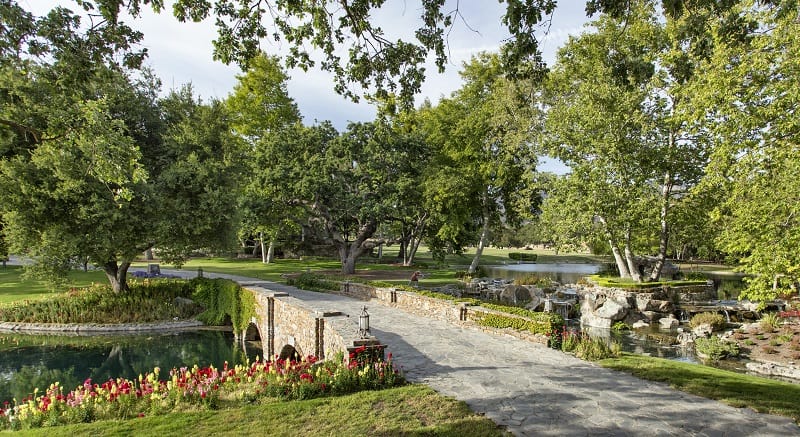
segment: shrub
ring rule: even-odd
[[[715,332],[723,329],[727,326],[727,322],[724,316],[717,313],[706,312],[704,313],[699,313],[693,316],[690,321],[690,325],[693,329],[703,324],[709,324]]]
[[[512,252],[508,254],[509,259],[520,261],[524,261],[535,262],[539,256],[537,254],[529,253]]]
[[[632,327],[624,322],[620,321],[617,321],[612,325],[611,330],[616,332],[627,331],[631,330],[633,328]]]
[[[503,329],[504,328],[510,328],[523,331],[528,331],[537,334],[549,335],[555,330],[563,326],[564,321],[562,317],[555,313],[546,313],[529,311],[523,308],[505,306],[501,305],[482,303],[481,305],[489,309],[510,314],[515,316],[507,316],[499,314],[479,312],[475,315],[477,323],[482,326],[486,326]]]
[[[288,285],[307,290],[321,292],[339,291],[340,287],[340,283],[337,281],[331,280],[322,275],[320,275],[309,273],[301,273],[301,274],[286,281]]]
[[[198,306],[189,304],[179,305],[175,303],[177,297],[187,298],[191,296],[193,288],[192,284],[184,280],[170,279],[145,279],[140,281],[134,280],[129,281],[130,291],[123,293],[113,293],[109,285],[94,285],[81,289],[72,289],[69,293],[56,296],[52,298],[32,302],[27,301],[0,307],[0,320],[29,323],[89,323],[108,324],[131,323],[148,323],[175,319],[191,319],[203,310]]]
[[[765,313],[759,321],[759,325],[763,331],[771,332],[780,328],[781,324],[781,319],[777,313]]]
[[[774,346],[770,345],[764,345],[763,347],[762,345],[762,350],[764,353],[771,354],[777,353],[777,351]]]
[[[728,357],[734,357],[739,355],[739,348],[736,343],[724,341],[719,336],[712,336],[708,338],[700,337],[695,340],[695,348],[699,355],[703,355],[712,361],[718,361],[721,359]]]
[[[613,342],[609,345],[604,339],[592,337],[587,335],[583,335],[574,350],[576,357],[589,361],[597,361],[608,358],[620,356],[621,347],[618,342]]]

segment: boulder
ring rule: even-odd
[[[630,307],[626,299],[606,299],[602,306],[598,307],[595,312],[596,316],[609,319],[612,321],[618,321],[623,319],[627,314]]]
[[[689,344],[693,344],[696,337],[691,331],[685,331],[678,327],[678,334],[676,338],[679,344],[685,346]]]
[[[679,321],[673,316],[669,316],[671,317],[666,317],[659,319],[659,323],[661,328],[664,329],[671,329],[676,327],[679,325]]]
[[[650,325],[649,323],[643,320],[638,320],[632,324],[632,328],[635,329],[639,329],[649,327]]]
[[[543,306],[544,300],[544,299],[537,296],[531,296],[531,301],[527,304],[525,306],[526,309],[533,311],[540,311],[542,306]]]
[[[515,304],[519,302],[530,300],[531,296],[527,288],[520,286],[511,284],[506,286],[500,294],[500,300],[504,302]]]
[[[706,337],[706,338],[710,337],[713,331],[713,326],[709,323],[703,323],[691,329],[695,337]]]

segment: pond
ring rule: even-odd
[[[585,263],[522,263],[518,264],[514,264],[490,266],[485,267],[489,276],[498,278],[513,279],[533,274],[542,277],[548,277],[562,284],[572,284],[577,283],[580,278],[600,272],[605,266],[601,264]]]
[[[246,352],[234,342],[232,333],[227,331],[203,329],[199,330],[164,333],[150,333],[143,335],[116,335],[84,336],[0,334],[0,403],[14,399],[20,400],[29,395],[36,386],[41,391],[57,380],[66,389],[71,390],[84,382],[88,378],[101,383],[111,378],[124,377],[132,380],[158,366],[165,372],[172,368],[212,365],[220,368],[226,360],[231,364],[243,363],[248,356],[251,361],[257,356],[263,356],[259,343],[248,342]]]

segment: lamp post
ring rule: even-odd
[[[359,327],[359,335],[361,339],[366,338],[370,335],[369,330],[370,330],[369,317],[366,306],[364,306],[360,315],[359,314],[359,319],[358,323]]]

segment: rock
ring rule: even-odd
[[[582,312],[581,317],[581,325],[586,326],[606,329],[610,329],[612,324],[611,319],[599,317],[592,313],[588,313]]]
[[[634,329],[638,329],[645,328],[650,326],[650,324],[643,320],[638,320],[632,324],[632,328]]]
[[[533,311],[538,311],[542,305],[544,301],[544,299],[537,296],[532,296],[531,300],[532,301],[525,305],[526,310],[527,309]]]
[[[627,314],[630,307],[626,300],[616,299],[607,299],[595,312],[596,316],[609,319],[612,321],[618,321],[623,319]]]
[[[674,311],[674,305],[672,302],[664,300],[650,300],[647,304],[645,310],[658,312],[665,313],[670,313]]]
[[[671,329],[676,327],[679,325],[679,321],[675,318],[671,316],[670,317],[666,317],[659,319],[659,323],[661,328],[664,329]]]
[[[697,337],[705,337],[707,338],[711,336],[713,329],[710,323],[704,323],[697,326],[692,329],[692,333]]]
[[[676,338],[679,344],[684,346],[690,344],[694,343],[695,336],[692,332],[688,331],[682,331],[679,327],[679,332]]]
[[[530,293],[526,287],[511,284],[506,286],[500,294],[500,300],[509,303],[515,304],[519,302],[523,302],[528,300],[531,298]]]
[[[531,299],[538,298],[539,298],[541,302],[546,296],[543,290],[540,288],[533,286],[525,286],[526,290],[527,289]]]
[[[782,365],[775,363],[770,363],[748,362],[746,365],[747,370],[760,374],[778,376],[800,380],[800,367],[793,365]]]

